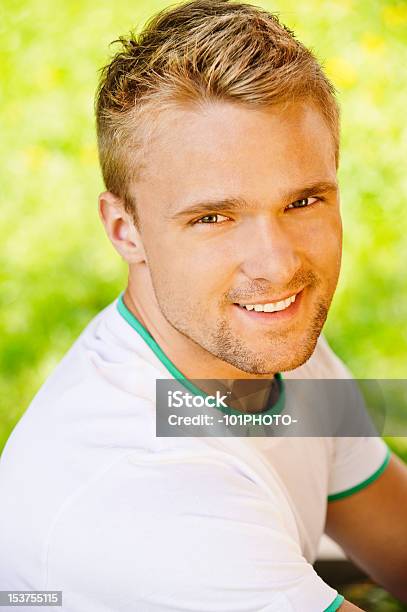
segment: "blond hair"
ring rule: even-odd
[[[142,152],[153,124],[152,112],[174,103],[201,103],[206,101],[221,100],[262,107],[298,100],[312,101],[320,110],[332,133],[337,167],[339,162],[339,108],[335,98],[335,89],[324,73],[314,54],[295,38],[294,33],[280,22],[275,14],[249,4],[224,0],[193,0],[163,10],[153,17],[138,35],[133,32],[112,42],[120,43],[121,47],[108,64],[102,68],[95,103],[99,158],[106,189],[122,199],[127,212],[131,213],[137,226],[139,219],[131,186],[142,168]]]

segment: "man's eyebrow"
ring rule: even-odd
[[[219,198],[221,199],[205,200],[194,203],[182,209],[168,215],[167,218],[171,220],[183,218],[206,212],[221,212],[234,210],[238,211],[252,209],[253,205],[242,198],[231,197]],[[287,205],[294,201],[314,195],[338,191],[338,183],[330,181],[320,181],[306,185],[291,192],[282,195],[278,198],[283,204]]]

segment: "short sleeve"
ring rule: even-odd
[[[333,501],[347,497],[369,485],[383,473],[390,459],[390,451],[383,439],[373,433],[375,428],[371,428],[372,436],[334,437],[334,445],[333,462],[330,472],[328,494],[328,501]],[[355,431],[359,424],[359,429],[366,431],[370,429],[371,423],[368,418],[368,414],[365,410],[363,397],[358,390],[357,385],[353,384],[351,372],[329,346],[324,337],[320,345],[325,358],[325,362],[329,364],[329,378],[352,379],[344,385],[344,393],[349,394],[349,402],[355,412]]]
[[[112,610],[119,612],[220,612],[334,612],[344,599],[321,579],[302,555],[295,531],[287,520],[287,508],[281,505],[281,491],[260,485],[246,473],[243,464],[238,467],[213,454],[202,458],[185,456],[174,460],[157,457],[147,461],[140,455],[132,456],[81,492],[58,518],[49,537],[47,556],[48,588],[62,589],[66,610],[73,612]]]
[[[390,459],[390,450],[382,439],[376,435],[369,436],[339,437],[333,438],[333,458],[330,472],[328,490],[328,502],[343,498],[363,489],[379,477],[384,471]],[[371,425],[364,408],[364,401],[353,380],[353,375],[344,363],[332,350],[324,336],[321,335],[314,354],[309,363],[309,369],[306,373],[306,377],[313,378],[342,379],[346,381],[343,386],[344,392],[349,395],[349,403],[355,411],[355,431],[359,428],[364,433],[369,430]]]
[[[378,478],[384,471],[388,464],[390,457],[390,450],[382,439],[378,437],[339,437],[334,439],[334,459],[329,482],[328,501],[333,501],[344,498],[363,489]]]

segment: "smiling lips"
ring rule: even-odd
[[[295,301],[297,294],[292,295],[286,298],[286,299],[275,302],[272,302],[260,304],[246,304],[240,303],[237,305],[249,311],[254,310],[257,312],[275,312],[284,310],[287,308]]]

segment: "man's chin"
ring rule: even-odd
[[[308,361],[314,352],[316,347],[319,335],[314,334],[312,337],[308,337],[302,341],[293,343],[292,346],[276,347],[276,348],[272,355],[265,356],[264,363],[264,373],[271,372],[275,373],[280,372],[291,371],[301,366]]]
[[[313,337],[308,337],[305,342],[298,346],[293,349],[291,354],[286,356],[286,359],[282,359],[280,365],[279,369],[276,371],[282,372],[287,371],[291,371],[301,366],[307,362],[310,358],[314,352],[316,347],[319,336],[319,333],[312,336]]]

